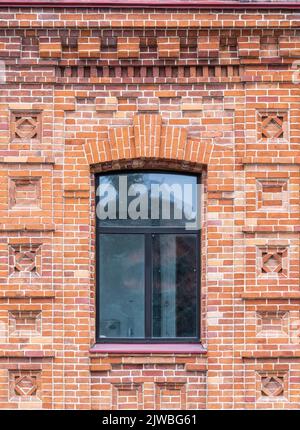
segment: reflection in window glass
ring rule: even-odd
[[[99,242],[100,248],[100,282],[101,286],[100,295],[100,337],[119,338],[137,338],[144,337],[144,273],[145,269],[144,252],[144,239],[143,235],[126,234],[119,235],[113,234],[101,234]]]
[[[196,290],[197,286],[196,271],[196,235],[165,234],[153,235],[153,336],[166,338],[173,337],[192,337],[196,336]]]
[[[127,171],[97,176],[96,197],[97,237],[97,340],[105,342],[195,342],[199,340],[200,255],[200,196],[197,176],[167,172]]]
[[[140,173],[121,173],[101,176],[100,179],[97,194],[99,200],[97,204],[97,214],[101,226],[148,227],[184,227],[187,222],[193,223],[196,219],[197,203],[197,177],[189,175],[182,175],[160,172],[162,173]]]

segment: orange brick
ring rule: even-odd
[[[140,52],[140,38],[136,37],[118,37],[117,42],[117,52],[118,58],[139,58]]]
[[[80,37],[78,40],[78,49],[79,57],[82,58],[100,58],[101,40],[99,37]]]
[[[179,57],[180,53],[180,41],[179,37],[159,37],[157,40],[158,53],[158,57],[161,58],[175,58]]]

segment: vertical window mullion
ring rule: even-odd
[[[201,295],[202,267],[201,263],[202,247],[201,236],[202,238],[202,230],[200,229],[201,230],[197,232],[197,254],[196,252],[197,258],[196,262],[197,284],[197,292],[196,296],[197,304],[196,310],[197,314],[197,338],[201,339]]]
[[[151,339],[152,335],[152,237],[151,233],[146,233],[145,236],[145,295],[145,339]]]

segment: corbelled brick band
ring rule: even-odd
[[[0,152],[1,192],[0,217],[0,408],[89,409],[113,409],[300,408],[300,316],[299,261],[300,110],[299,71],[300,46],[299,15],[295,11],[300,2],[219,2],[215,4],[192,1],[139,1],[119,2],[116,7],[100,1],[87,5],[66,0],[60,3],[10,2],[1,1],[0,28]],[[128,169],[155,169],[201,173],[204,192],[201,255],[201,343],[188,345],[95,345],[95,173]]]

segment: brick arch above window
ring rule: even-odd
[[[85,151],[89,166],[94,166],[100,164],[117,161],[127,160],[164,160],[177,161],[205,165],[209,164],[210,159],[213,148],[213,144],[209,141],[198,139],[188,138],[186,128],[164,124],[160,114],[136,114],[133,119],[133,124],[128,126],[116,127],[111,128],[109,132],[109,139],[104,141],[90,141],[85,144]]]

